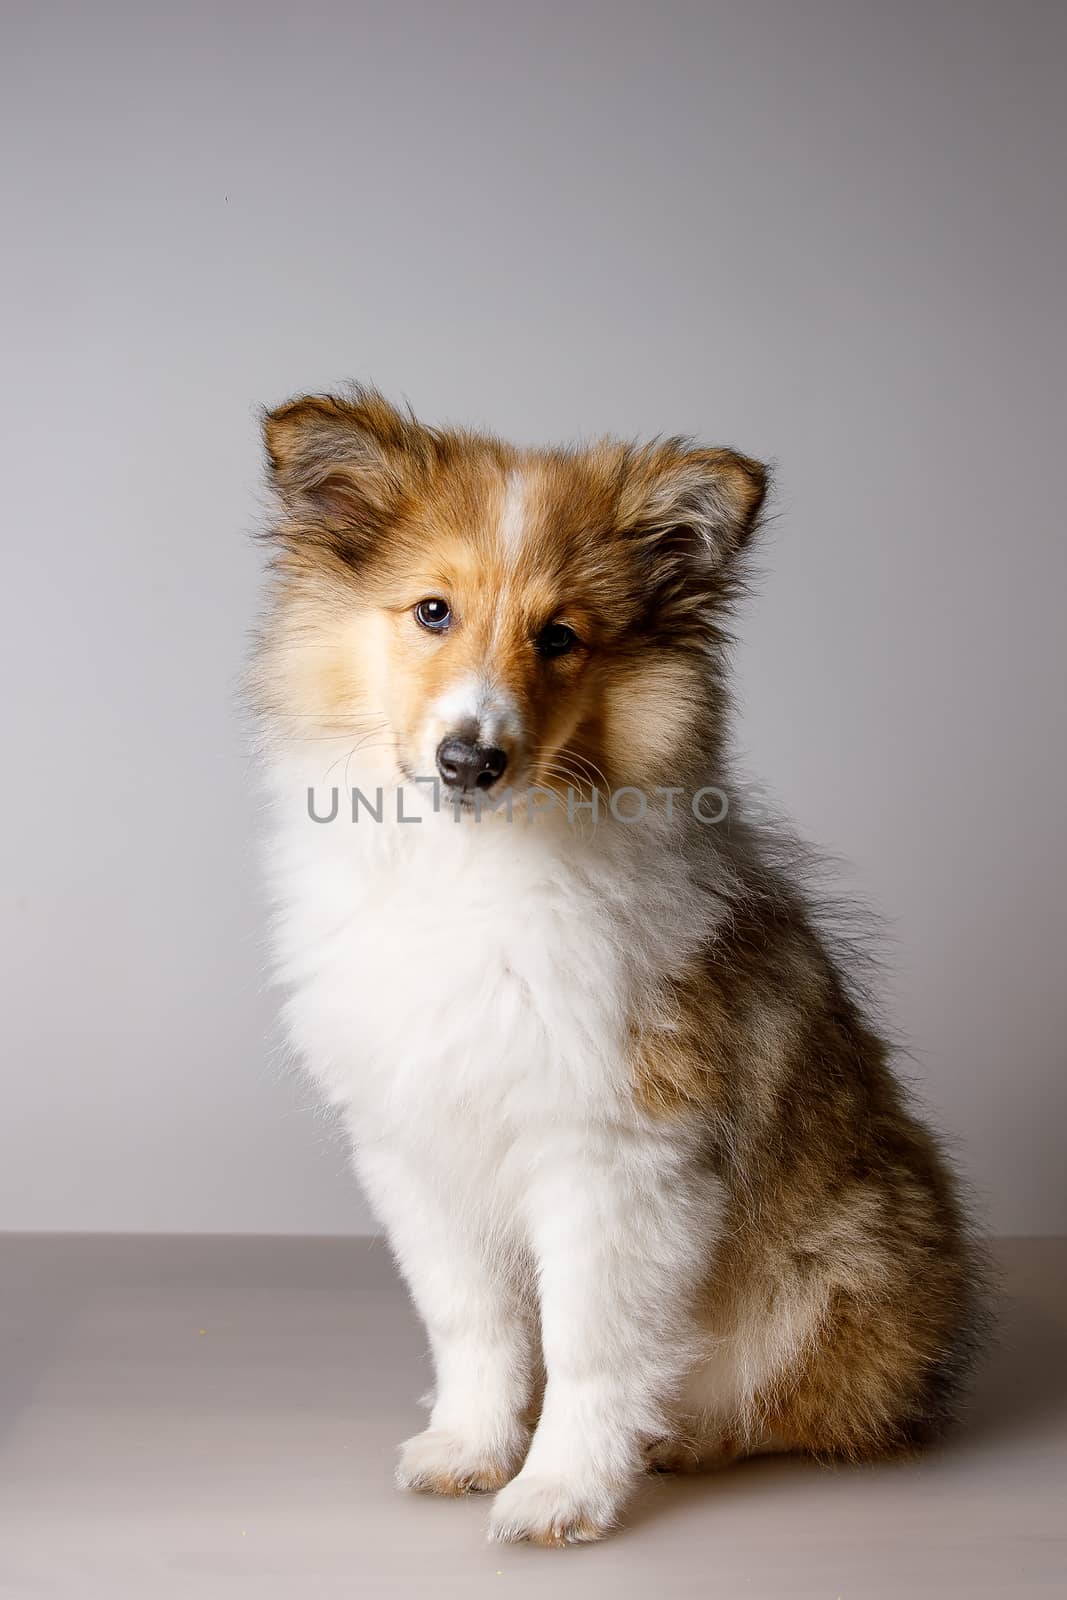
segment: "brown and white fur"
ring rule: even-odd
[[[725,766],[725,619],[765,495],[764,469],[741,455],[677,441],[526,451],[482,435],[425,427],[368,390],[292,401],[266,418],[267,447],[278,503],[269,609],[252,672],[269,794],[276,953],[292,1045],[350,1131],[355,1165],[427,1327],[437,1379],[430,1426],[401,1447],[399,1484],[444,1494],[492,1490],[491,1535],[554,1544],[603,1536],[644,1467],[700,1466],[770,1449],[858,1459],[910,1448],[942,1429],[972,1351],[977,1309],[974,1262],[954,1182],[935,1141],[909,1111],[878,1036],[769,838],[731,813],[711,827],[687,801],[706,784],[732,793]],[[432,803],[427,779],[450,737],[504,754],[506,771],[484,773],[474,798],[517,797],[513,812]],[[546,789],[572,802],[543,806]]]

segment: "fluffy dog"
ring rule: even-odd
[[[911,1112],[850,973],[822,934],[777,838],[739,816],[727,761],[727,619],[765,496],[765,470],[742,454],[675,441],[539,450],[421,424],[369,390],[291,401],[266,417],[266,445],[278,502],[269,608],[251,672],[269,793],[276,952],[293,1046],[351,1132],[354,1163],[428,1330],[437,1380],[430,1426],[401,1447],[399,1484],[442,1494],[492,1490],[491,1535],[554,1544],[603,1536],[643,1468],[697,1467],[769,1450],[861,1459],[909,1448],[937,1434],[949,1417],[981,1323],[977,1260],[953,1179],[936,1141]]]

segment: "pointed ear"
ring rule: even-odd
[[[273,482],[289,519],[289,534],[300,530],[368,535],[376,530],[412,488],[415,477],[431,463],[434,445],[432,432],[396,410],[375,391],[356,387],[347,398],[329,395],[300,397],[268,413],[264,419],[264,439]]]
[[[684,558],[694,579],[726,573],[754,533],[766,494],[768,475],[761,463],[728,449],[692,448],[685,440],[669,440],[637,452],[628,459],[619,506],[620,522],[643,542],[651,552],[676,565]]]

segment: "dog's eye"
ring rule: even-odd
[[[447,601],[435,597],[422,600],[415,608],[416,619],[423,627],[431,631],[441,631],[447,627],[451,619],[451,611]]]
[[[562,656],[574,648],[578,641],[575,631],[564,623],[551,623],[544,628],[537,637],[536,648],[541,656],[547,658]]]

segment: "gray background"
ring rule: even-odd
[[[429,419],[484,423],[526,441],[684,429],[776,460],[780,487],[762,594],[745,615],[739,662],[744,763],[890,920],[888,998],[923,1095],[958,1146],[999,1230],[1067,1230],[1062,1144],[1065,1107],[1063,620],[1065,560],[1057,479],[1064,448],[1063,8],[1030,3],[429,4],[5,7],[4,499],[5,823],[1,837],[6,934],[0,1227],[35,1229],[345,1231],[366,1225],[337,1137],[271,1050],[273,998],[263,993],[248,776],[232,703],[259,578],[250,533],[262,510],[254,404],[358,375],[412,401]]]

